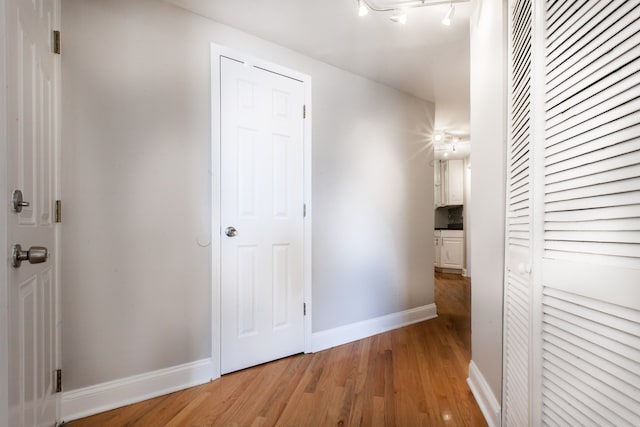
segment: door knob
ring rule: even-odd
[[[44,247],[34,246],[25,251],[23,251],[20,244],[14,244],[12,252],[12,266],[15,268],[20,268],[22,261],[27,261],[32,264],[36,264],[45,262],[48,258],[48,249]]]
[[[22,212],[22,208],[30,206],[30,203],[23,200],[23,195],[21,191],[22,190],[14,190],[12,196],[12,207],[14,212],[18,213]]]
[[[230,226],[225,229],[225,234],[229,237],[235,237],[238,233],[236,229],[234,227]]]

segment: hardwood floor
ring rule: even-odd
[[[436,273],[436,302],[439,314],[438,318],[313,354],[295,356],[227,375],[213,382],[69,423],[72,427],[95,426],[372,426],[486,426],[484,419],[466,383],[470,353],[470,281],[456,275]]]

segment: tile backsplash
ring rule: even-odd
[[[462,227],[463,223],[463,206],[458,206],[454,207],[448,208],[448,225],[453,225],[457,226]]]
[[[454,207],[441,207],[436,209],[435,216],[435,229],[463,229],[463,206],[456,206]]]

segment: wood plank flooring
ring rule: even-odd
[[[436,273],[436,303],[440,317],[314,354],[295,356],[227,375],[210,383],[69,423],[73,427],[113,426],[364,426],[486,426],[484,419],[466,383],[470,353],[470,282],[457,275]]]

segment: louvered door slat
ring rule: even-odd
[[[530,109],[530,105],[528,91],[525,98],[520,105],[516,105],[516,111],[514,117],[514,134],[519,134],[525,129],[529,129],[529,117],[528,112]]]
[[[543,406],[555,407],[556,419],[559,423],[558,417],[564,421],[563,426],[569,426],[578,425],[582,426],[597,425],[607,425],[607,419],[601,414],[604,408],[597,404],[593,406],[588,405],[587,400],[580,394],[571,389],[571,385],[564,381],[562,377],[554,374],[554,370],[550,369],[544,376],[547,388],[543,397]]]
[[[547,76],[550,88],[554,87],[562,82],[566,77],[575,75],[580,71],[592,64],[609,51],[619,46],[622,42],[630,39],[638,31],[635,23],[640,13],[639,5],[632,2],[628,2],[610,14],[604,17],[603,24],[606,29],[602,32],[594,35],[590,34],[582,39],[571,41],[573,42],[563,53],[563,60],[557,64]]]
[[[574,116],[575,121],[566,121],[564,128],[560,127],[551,131],[551,128],[547,134],[547,142],[549,146],[559,143],[594,130],[608,124],[618,125],[626,127],[624,123],[619,121],[619,118],[629,116],[640,111],[640,98],[638,98],[639,92],[630,92],[625,94],[621,94],[620,98],[615,99],[599,104],[585,115]]]
[[[634,112],[634,113],[621,117],[615,121],[611,121],[599,127],[577,135],[575,137],[564,140],[550,138],[548,142],[545,164],[551,163],[556,159],[555,155],[563,152],[595,141],[604,147],[624,142],[639,136],[640,127],[637,120],[640,120],[640,112]]]
[[[549,202],[546,204],[547,208],[547,212],[572,211],[588,209],[624,206],[637,205],[640,200],[640,191],[633,191],[617,194],[598,195],[586,198],[572,199],[554,202]],[[552,237],[547,235],[547,239]]]
[[[601,220],[604,218],[608,220],[635,218],[640,216],[640,206],[608,207],[604,208],[575,211],[549,212],[545,214],[546,221],[553,222],[563,222],[569,225],[576,221],[586,221]]]
[[[614,243],[585,242],[581,241],[575,242],[561,241],[549,241],[545,243],[545,250],[554,251],[567,252],[575,254],[586,254],[603,255],[613,257],[627,258],[633,266],[633,260],[640,257],[640,250],[632,244]]]
[[[600,219],[596,220],[579,222],[577,221],[570,221],[572,222],[571,226],[573,230],[596,231],[635,231],[640,230],[640,218],[625,218],[623,219],[618,219],[613,221]],[[549,231],[560,230],[565,230],[567,226],[564,224],[556,222],[549,222],[545,224],[545,229]]]
[[[584,409],[592,407],[596,414],[596,419],[601,419],[605,420],[603,425],[635,427],[630,422],[626,420],[615,411],[610,408],[616,405],[609,406],[610,401],[605,404],[601,403],[597,398],[597,394],[579,378],[588,378],[588,376],[573,377],[564,370],[564,366],[559,366],[553,363],[558,359],[552,358],[544,361],[548,368],[545,372],[544,378],[558,385],[566,394],[565,400],[569,408],[574,408],[589,419],[590,412]],[[599,425],[592,419],[582,425]],[[581,425],[571,420],[568,425]],[[568,415],[565,409],[562,414]]]
[[[640,90],[640,86],[636,85],[628,88],[623,88],[622,92],[610,94],[606,91],[597,95],[591,99],[589,103],[581,103],[574,107],[570,112],[571,116],[565,114],[561,121],[557,121],[556,124],[547,128],[549,137],[554,137],[564,132],[590,120],[598,119],[600,115],[607,114],[611,115],[613,110],[620,108],[625,108],[625,106],[637,99]],[[600,123],[605,123],[612,120],[604,120],[600,119]],[[628,109],[627,114],[636,110]],[[616,90],[622,87],[616,86]],[[610,98],[603,98],[610,95]]]
[[[635,137],[636,134],[640,135],[640,126],[634,126],[623,131],[608,135],[607,140],[595,140],[582,144],[554,153],[549,153],[545,161],[547,173],[552,174],[576,167],[578,167],[586,163],[593,163],[636,152],[640,150],[640,137]]]
[[[633,400],[630,396],[635,395],[638,391],[637,384],[640,384],[640,378],[631,374],[628,370],[623,369],[607,360],[585,351],[581,348],[573,345],[564,341],[562,337],[556,337],[551,334],[544,334],[545,341],[549,343],[549,352],[566,362],[573,365],[572,369],[576,369],[575,373],[581,370],[587,372],[593,372],[593,378],[605,384],[615,384],[615,388],[611,388],[610,392],[615,396],[630,406],[640,403]]]
[[[625,41],[614,50],[607,53],[572,76],[566,76],[566,79],[546,92],[545,100],[552,106],[561,102],[579,92],[579,88],[593,84],[606,77],[613,72],[631,62],[638,57],[638,41],[635,37]]]
[[[595,183],[602,182],[612,182],[635,179],[638,175],[640,168],[637,164],[613,170],[608,170],[594,174],[590,176],[585,176],[573,179],[559,180],[557,175],[554,179],[549,179],[547,183],[547,192],[551,193],[561,191],[568,191],[575,188],[575,189],[594,185]],[[626,218],[632,218],[636,215],[627,215]]]
[[[547,41],[546,56],[547,60],[546,64],[549,69],[558,64],[554,62],[565,59],[566,49],[584,37],[589,37],[600,22],[617,7],[611,0],[606,1],[586,2],[588,3],[577,19],[567,20],[558,19],[558,27],[551,33],[547,24]],[[549,24],[553,20],[555,15],[547,17]],[[617,0],[618,5],[623,0]]]
[[[549,112],[546,124],[546,129],[552,135],[574,125],[597,115],[597,111],[605,111],[611,108],[606,107],[599,110],[601,104],[610,103],[614,107],[637,97],[640,89],[636,80],[625,76],[620,83],[600,91],[594,91],[593,89],[595,85],[588,88],[593,91],[590,95],[586,96],[584,91],[568,100],[572,102],[572,104],[564,103],[559,106],[565,110]],[[587,98],[590,102],[582,102]]]
[[[624,333],[617,333],[612,336],[607,335],[607,329],[593,327],[598,325],[593,322],[585,321],[581,321],[579,317],[573,316],[564,316],[561,310],[548,309],[544,317],[545,333],[555,336],[566,338],[572,336],[578,341],[582,340],[586,343],[582,346],[589,352],[602,355],[607,358],[623,364],[621,368],[632,373],[637,377],[640,367],[636,364],[628,362],[636,360],[638,349],[626,340]],[[599,347],[601,351],[597,350]]]
[[[635,383],[640,385],[640,367],[629,363],[634,358],[629,356],[638,353],[630,347],[608,338],[596,335],[582,330],[574,325],[569,324],[565,324],[560,320],[547,316],[545,319],[545,335],[542,337],[546,340],[551,340],[550,336],[555,337],[580,349],[585,354],[591,354],[607,361],[610,367],[608,369],[614,370],[622,379],[627,378],[627,382],[631,384]],[[559,327],[555,326],[556,323],[561,325]],[[627,355],[621,355],[627,351]],[[622,365],[626,365],[623,369]]]
[[[604,425],[604,418],[600,417],[590,408],[583,404],[579,405],[579,409],[572,406],[564,400],[563,393],[560,388],[551,382],[548,392],[548,398],[544,402],[544,425],[564,427],[577,423],[577,425],[588,425],[592,423],[594,419],[600,418],[601,422],[596,424]],[[584,412],[591,412],[593,416],[589,419]],[[559,390],[560,395],[554,391]]]
[[[618,232],[604,231],[585,232],[581,230],[582,231],[548,231],[547,234],[550,239],[558,241],[577,242],[582,242],[586,240],[588,242],[598,242],[600,243],[615,242],[627,244],[629,243],[640,244],[640,231],[622,231]]]
[[[560,23],[565,21],[568,18],[566,17],[575,16],[584,5],[576,2],[571,2],[566,1],[562,2],[559,2],[558,8],[551,10],[553,11],[549,14],[550,18],[548,22],[548,26],[549,42],[555,38],[557,38],[556,31],[559,27]]]
[[[602,194],[615,194],[616,192],[627,193],[632,192],[640,186],[640,177],[638,178],[633,178],[619,182],[612,182],[590,186],[577,188],[572,188],[566,191],[560,191],[547,194],[544,201],[548,203],[559,201],[577,199],[582,199],[596,196]],[[629,231],[627,228],[621,231]]]
[[[560,1],[557,8],[547,8],[547,15],[548,19],[547,24],[548,29],[547,34],[546,47],[548,47],[551,42],[556,39],[566,31],[565,24],[569,19],[578,20],[594,6],[587,2],[564,1]]]
[[[630,398],[628,394],[621,392],[621,383],[628,387],[628,384],[617,380],[613,377],[609,376],[597,367],[584,363],[581,359],[558,347],[549,344],[545,355],[546,359],[564,373],[568,374],[574,384],[579,384],[579,386],[590,399],[599,399],[601,395],[607,395],[609,399],[607,406],[611,411],[609,414],[614,413],[618,415],[621,419],[634,426],[640,425],[640,416],[629,408],[640,405],[640,403]],[[584,372],[590,372],[588,376],[583,375]]]

